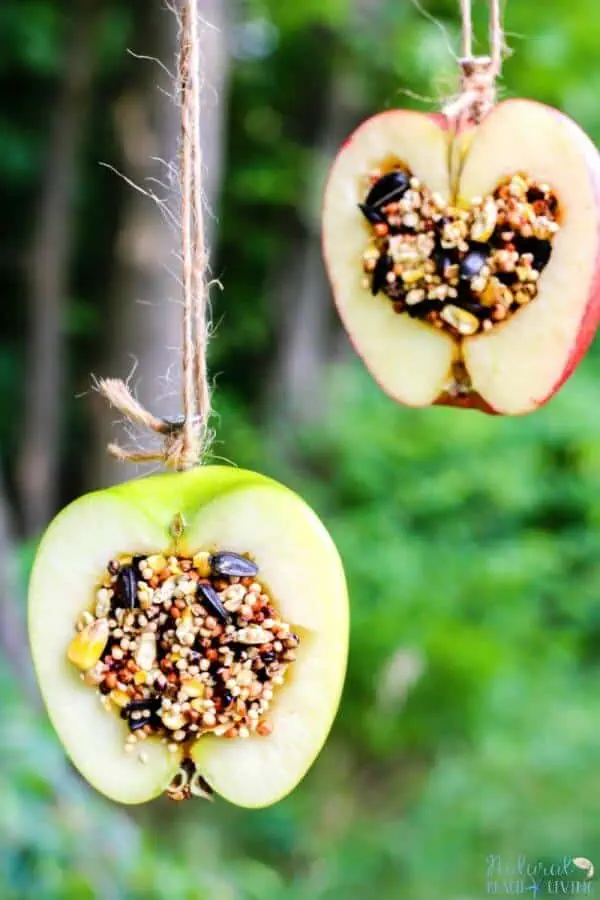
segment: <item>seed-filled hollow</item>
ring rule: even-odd
[[[493,193],[483,198],[474,198],[467,209],[446,204],[442,197],[430,191],[400,163],[385,172],[378,170],[369,174],[367,193],[359,208],[368,223],[370,242],[363,255],[364,286],[374,295],[382,293],[391,301],[395,312],[423,320],[457,338],[467,337],[496,327],[536,298],[540,275],[550,259],[553,240],[560,227],[558,199],[549,185],[536,183],[525,174],[517,173],[501,182]]]
[[[253,734],[266,736],[273,730],[268,714],[276,691],[283,683],[287,669],[295,660],[300,638],[282,618],[260,577],[256,563],[248,556],[220,551],[200,552],[193,556],[135,555],[111,560],[95,591],[93,611],[84,611],[75,626],[76,632],[67,649],[67,656],[87,684],[96,688],[106,709],[121,716],[129,729],[124,746],[128,752],[147,737],[160,737],[174,752],[207,733],[226,738],[246,738]]]

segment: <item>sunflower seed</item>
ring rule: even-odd
[[[219,595],[211,585],[206,583],[198,583],[196,595],[198,599],[207,610],[222,621],[227,622],[231,622],[231,617],[223,604]]]
[[[258,573],[258,566],[251,560],[239,554],[231,552],[221,552],[214,554],[211,558],[211,567],[214,573],[225,576],[234,577],[255,577]]]
[[[383,213],[367,205],[368,204],[358,204],[359,208],[369,223],[373,225],[378,224],[386,224],[386,219]]]
[[[121,569],[117,577],[114,587],[114,594],[112,604],[112,609],[123,608],[133,609],[137,604],[137,578],[133,566],[126,566]]]
[[[409,188],[410,184],[410,179],[407,173],[400,170],[396,170],[386,174],[373,185],[368,194],[366,200],[366,205],[372,207],[382,206],[400,199]]]
[[[374,296],[378,294],[381,289],[385,286],[388,272],[390,272],[392,268],[392,259],[386,252],[379,257],[374,270],[371,285],[371,294]]]

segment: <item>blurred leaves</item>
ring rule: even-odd
[[[230,101],[227,170],[219,219],[220,251],[214,268],[227,290],[213,299],[216,334],[212,352],[218,415],[215,455],[279,476],[304,494],[326,521],[345,560],[352,600],[351,658],[342,708],[331,742],[301,787],[277,808],[249,813],[217,804],[175,810],[161,801],[144,810],[123,811],[101,800],[73,775],[45,718],[22,697],[9,672],[1,671],[0,768],[0,893],[5,900],[247,900],[346,900],[350,897],[464,900],[483,896],[487,855],[591,856],[600,839],[597,811],[600,692],[600,418],[597,413],[600,358],[596,351],[547,408],[525,419],[503,420],[450,410],[402,410],[382,395],[356,359],[331,364],[323,388],[325,413],[309,427],[285,423],[284,435],[275,429],[263,400],[277,335],[272,312],[274,270],[284,266],[305,226],[306,198],[330,161],[313,148],[333,79],[347,78],[365,114],[399,104],[429,109],[454,89],[458,28],[453,0],[423,3],[442,28],[422,15],[413,4],[327,0],[247,0],[236,5],[236,63]],[[10,483],[17,436],[24,336],[22,263],[43,157],[47,111],[54,95],[69,4],[7,0],[0,11],[0,80],[8,109],[0,121],[0,182],[6,221],[0,263],[4,344],[0,352],[0,439]],[[114,157],[113,110],[131,68],[125,50],[145,51],[131,39],[132,4],[107,3],[97,39],[100,64],[80,202],[80,239],[67,318],[73,398],[102,345],[121,188],[96,163]],[[541,4],[508,4],[508,40],[515,53],[506,62],[502,94],[531,96],[566,109],[600,141],[595,0],[571,4],[549,0]],[[64,439],[66,454],[84,455],[80,400],[68,402]],[[480,49],[484,49],[486,3],[473,4]],[[79,473],[65,472],[64,501],[82,489]],[[25,569],[33,548],[18,548]],[[405,90],[433,99],[433,104],[405,96]]]

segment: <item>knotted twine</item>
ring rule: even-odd
[[[444,113],[455,125],[458,131],[461,124],[478,124],[494,105],[496,100],[496,80],[501,72],[503,56],[505,51],[504,35],[501,21],[500,4],[501,0],[490,0],[490,21],[489,30],[490,56],[473,56],[472,0],[460,0],[462,24],[462,55],[458,62],[461,69],[460,95],[444,107]]]
[[[207,368],[208,314],[207,261],[202,202],[202,159],[199,139],[200,127],[200,65],[197,0],[182,0],[179,34],[179,48],[177,85],[181,117],[179,175],[181,198],[181,242],[183,309],[182,358],[182,383],[183,417],[174,422],[156,417],[135,399],[126,383],[120,379],[98,379],[98,391],[126,418],[162,437],[162,448],[155,451],[131,451],[111,442],[107,449],[112,455],[123,461],[140,462],[158,461],[175,470],[191,468],[201,462],[209,441],[210,397]]]

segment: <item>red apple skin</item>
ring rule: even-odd
[[[536,408],[542,407],[553,397],[573,373],[592,343],[600,322],[600,156],[589,138],[574,121],[559,110],[529,99],[518,98],[518,102],[544,107],[561,120],[570,133],[572,141],[577,145],[589,168],[594,191],[595,205],[599,211],[598,224],[598,245],[594,277],[590,286],[588,303],[585,308],[580,327],[574,339],[572,349],[566,361],[564,370],[547,394],[540,399]],[[475,410],[488,415],[502,415],[503,413],[494,409],[475,391],[466,395],[454,396],[445,391],[436,398],[433,405]],[[422,113],[444,132],[454,127],[452,121],[442,113]],[[377,118],[396,114],[405,110],[389,110],[368,119],[347,138],[341,149],[345,148],[363,127]],[[471,124],[465,123],[462,128],[458,125],[456,135],[477,128]],[[375,379],[382,391],[391,396],[385,386]],[[361,355],[350,334],[350,342],[359,356]],[[516,97],[501,102],[515,102]]]
[[[590,286],[588,299],[577,335],[574,340],[571,352],[567,359],[563,372],[546,396],[540,400],[539,407],[548,402],[573,373],[592,343],[600,321],[600,156],[589,138],[572,119],[554,108],[540,104],[561,119],[566,128],[570,131],[572,140],[579,148],[588,165],[593,184],[595,205],[599,213],[597,224],[597,232],[598,236],[595,269],[595,273]]]

